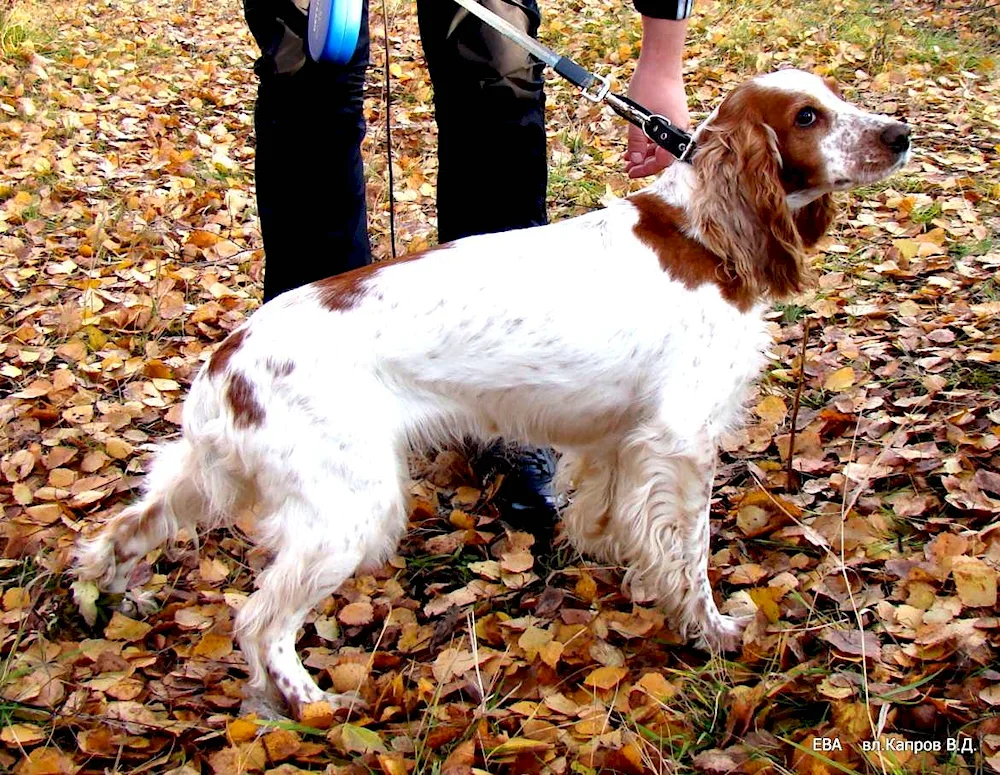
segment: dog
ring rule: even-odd
[[[784,70],[754,78],[736,88],[696,131],[692,163],[675,162],[650,186],[599,211],[545,226],[469,238],[393,262],[387,261],[290,291],[263,306],[218,347],[194,381],[184,407],[182,439],[162,446],[144,483],[144,495],[76,548],[76,573],[112,591],[124,591],[137,560],[184,529],[221,525],[249,506],[257,516],[255,541],[273,558],[236,618],[236,633],[249,668],[249,690],[300,713],[305,704],[323,700],[343,706],[350,698],[321,691],[295,654],[296,633],[310,610],[357,571],[378,567],[392,556],[407,527],[407,452],[469,438],[506,438],[561,451],[557,481],[568,495],[562,517],[567,537],[581,553],[626,567],[625,585],[639,585],[662,605],[681,634],[708,649],[738,648],[745,622],[719,613],[707,574],[710,504],[719,435],[740,422],[745,393],[763,367],[770,341],[761,316],[771,301],[798,292],[810,280],[804,253],[822,237],[835,213],[830,194],[883,179],[906,164],[910,146],[908,125],[845,103],[833,84],[803,71]]]

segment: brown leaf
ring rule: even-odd
[[[865,659],[877,661],[881,660],[881,647],[877,637],[874,633],[855,630],[825,630],[821,637],[839,651],[853,657],[858,657],[864,655]]]
[[[475,763],[475,740],[468,740],[455,747],[445,760],[441,770],[442,775],[471,775],[473,767]]]
[[[374,616],[374,609],[370,601],[362,600],[347,605],[338,612],[338,618],[343,624],[351,626],[362,626],[370,624],[373,620]]]

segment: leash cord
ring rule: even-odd
[[[391,103],[389,49],[388,26],[386,4],[386,0],[382,0],[384,56],[384,79],[385,83],[384,92],[385,125],[386,131],[386,150],[388,170],[390,240],[391,254],[393,258],[397,258],[394,207],[394,187],[393,164],[391,130]]]

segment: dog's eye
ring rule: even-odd
[[[818,118],[817,113],[814,108],[807,107],[800,110],[797,114],[795,120],[796,125],[800,127],[807,127],[813,124]]]

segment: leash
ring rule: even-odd
[[[384,99],[388,185],[389,211],[390,243],[392,259],[397,257],[396,244],[394,182],[391,124],[391,75],[389,57],[388,17],[387,15],[386,0],[382,0],[383,41],[384,47],[384,82],[385,86]]]
[[[460,6],[555,70],[561,76],[580,88],[584,97],[596,103],[605,102],[621,117],[640,128],[648,138],[681,161],[689,162],[695,147],[691,135],[677,127],[665,116],[654,113],[627,97],[611,92],[609,78],[590,72],[567,57],[561,56],[532,38],[503,18],[474,0],[455,0]],[[309,49],[312,59],[343,64],[350,60],[356,48],[361,17],[362,0],[310,0],[308,27]]]
[[[555,72],[579,88],[585,98],[596,103],[604,102],[621,117],[640,128],[648,138],[681,161],[689,162],[695,147],[691,135],[679,128],[663,115],[653,113],[630,98],[611,92],[609,78],[590,72],[569,58],[558,54],[529,36],[495,13],[473,0],[455,0],[460,6],[555,70]]]

